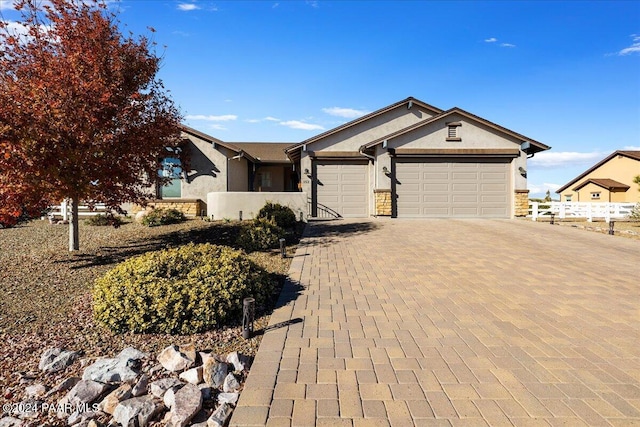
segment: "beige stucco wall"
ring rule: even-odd
[[[244,158],[234,159],[235,153],[230,152],[227,161],[227,188],[223,190],[214,190],[217,191],[249,191],[249,162]]]
[[[277,203],[291,208],[296,215],[296,219],[300,219],[300,212],[303,212],[303,218],[306,222],[308,208],[307,197],[307,193],[297,192],[275,192],[271,193],[261,192],[212,192],[207,195],[207,213],[208,217],[218,221],[225,218],[238,220],[239,214],[239,210],[243,212],[242,219],[252,219],[259,211],[264,206],[267,201]]]
[[[183,179],[181,183],[181,198],[188,199],[199,199],[206,202],[207,193],[214,191],[226,191],[227,187],[227,156],[219,150],[221,147],[214,148],[210,142],[202,140],[194,136],[182,133],[184,137],[189,139],[189,149],[191,158],[190,162],[191,166],[189,171],[187,171],[187,179]]]
[[[359,147],[396,131],[433,116],[432,113],[415,105],[410,109],[403,105],[399,107],[326,137],[310,145],[310,149],[316,151],[326,150],[329,151],[357,151]]]
[[[640,175],[640,161],[623,156],[616,156],[576,182],[560,193],[561,197],[561,201],[566,201],[567,196],[571,196],[571,202],[608,202],[608,196],[604,197],[608,191],[600,187],[590,184],[586,185],[577,192],[572,189],[589,179],[612,179],[631,187],[625,192],[617,192],[611,195],[611,202],[630,203],[640,203],[640,191],[638,191],[638,185],[633,182],[634,177]],[[601,196],[600,200],[591,200],[590,195],[594,187],[601,189]]]

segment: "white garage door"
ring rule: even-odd
[[[510,218],[510,162],[505,159],[467,161],[463,160],[444,161],[436,159],[417,159],[415,160],[399,160],[396,164],[396,178],[397,212],[398,217],[469,217]]]
[[[317,209],[316,216],[321,217],[368,217],[368,164],[361,162],[334,162],[316,162],[316,179],[315,183],[316,195],[316,205]]]

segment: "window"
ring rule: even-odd
[[[270,188],[272,185],[272,179],[271,172],[269,171],[266,171],[258,173],[257,178],[258,185],[259,189],[266,188]]]
[[[601,193],[599,192],[592,192],[591,195],[591,199],[600,199],[600,197]]]
[[[572,195],[566,195],[565,197],[565,201],[567,202],[571,202],[572,200]]]
[[[182,172],[181,164],[179,159],[170,157],[162,160],[160,169],[158,172],[159,176],[165,178],[171,178],[171,181],[163,186],[159,190],[159,198],[181,198],[181,181],[180,177]]]
[[[461,138],[459,132],[459,128],[461,127],[461,123],[459,122],[449,122],[445,124],[447,125],[447,135],[446,140],[449,141],[461,141]]]

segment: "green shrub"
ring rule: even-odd
[[[142,224],[148,226],[155,226],[173,224],[182,222],[186,220],[185,216],[182,212],[175,209],[154,209],[145,216],[144,216],[142,220]]]
[[[190,334],[205,331],[241,319],[243,299],[250,296],[255,297],[257,306],[265,304],[273,291],[274,285],[267,273],[250,260],[244,252],[227,247],[208,244],[190,244],[178,248],[152,252],[131,258],[115,267],[96,281],[92,292],[94,319],[115,332]]]
[[[284,206],[278,203],[267,202],[260,210],[258,213],[257,218],[273,219],[276,225],[282,228],[286,229],[294,227],[296,224],[296,217],[294,211],[287,206]]]
[[[276,224],[274,220],[263,218],[258,218],[243,226],[237,240],[237,245],[248,252],[272,249],[279,247],[279,239],[285,236],[284,230]]]
[[[640,203],[637,203],[631,211],[628,218],[636,220],[640,220]]]
[[[117,217],[112,214],[105,214],[107,215],[98,214],[90,217],[85,220],[85,224],[92,226],[113,226],[117,228],[123,224],[122,218]]]

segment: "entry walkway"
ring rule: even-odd
[[[517,426],[594,425],[630,426],[640,424],[640,241],[538,223],[502,220],[347,220],[311,223],[292,261],[289,282],[281,295],[282,306],[274,312],[230,425],[310,426],[511,425]]]

